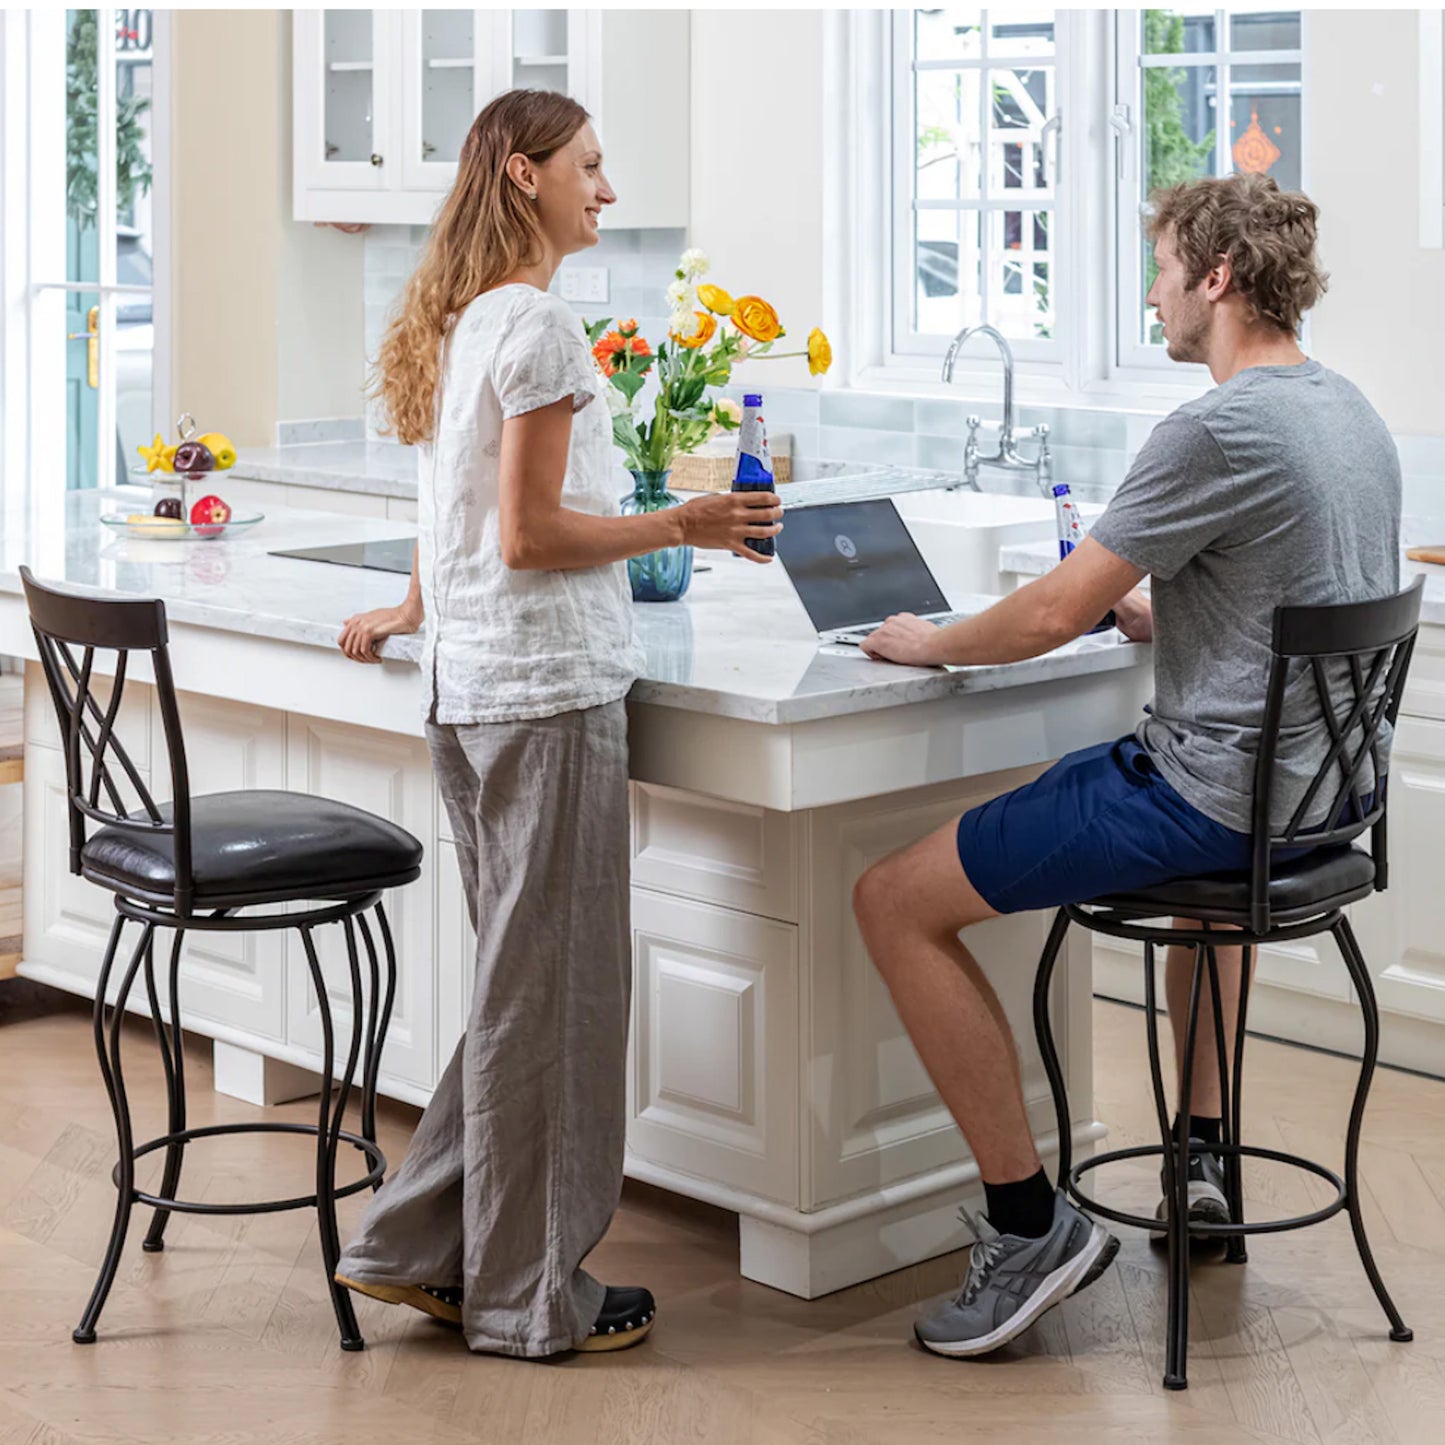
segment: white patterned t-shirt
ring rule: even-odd
[[[458,317],[445,343],[434,441],[419,448],[419,569],[425,614],[423,657],[427,715],[440,723],[464,724],[538,718],[609,703],[626,695],[642,663],[632,634],[631,601],[624,563],[563,570],[512,570],[502,561],[498,483],[503,421],[572,396],[575,411],[560,504],[569,509],[603,517],[619,514],[610,420],[579,318],[558,298],[525,284],[510,284],[479,295]]]

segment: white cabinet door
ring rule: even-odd
[[[403,12],[400,57],[401,73],[400,178],[405,190],[431,193],[439,200],[452,186],[462,146],[476,116],[490,98],[507,87],[507,12],[481,9],[422,9]]]
[[[1445,838],[1445,721],[1403,716],[1397,722],[1390,763],[1389,842],[1389,887],[1353,909],[1353,921],[1374,980],[1381,1010],[1445,1023],[1445,891],[1440,884],[1440,857]]]
[[[93,995],[115,913],[113,893],[69,872],[69,813],[64,760],[60,749],[26,745],[24,807],[24,955],[27,965],[40,965],[65,975],[67,983]],[[128,951],[113,972],[109,997],[113,1000],[128,957]],[[139,924],[127,925],[126,939],[132,946],[139,936]],[[138,979],[131,998],[144,1000],[144,984]],[[142,781],[150,788],[150,773],[141,771]]]
[[[798,1204],[797,927],[634,887],[632,894],[634,1001],[628,1076],[628,1147],[635,1156],[790,1204]]]
[[[294,715],[288,717],[287,787],[346,802],[394,822],[428,844],[435,835],[432,775],[427,747],[421,740]],[[397,990],[382,1063],[382,1074],[430,1089],[436,1080],[433,856],[428,848],[419,880],[384,896],[399,963]],[[287,933],[288,1042],[320,1054],[323,1042],[320,1017],[303,945],[296,933]],[[351,988],[343,929],[330,924],[314,934],[327,984],[337,1042],[337,1073],[345,1066],[344,1049],[351,1012]],[[367,960],[358,940],[365,986]]]
[[[190,931],[182,956],[180,993],[183,1024],[200,1017],[279,1042],[285,1036],[285,944],[283,931],[262,931],[243,933]],[[284,712],[182,692],[178,696],[192,795],[258,789],[280,790],[286,787],[286,718]],[[168,1007],[167,975],[171,934],[157,934],[158,984]],[[159,707],[153,706],[154,736],[163,736]],[[279,912],[275,906],[250,912]]]
[[[296,11],[293,18],[293,135],[296,214],[298,219],[333,219],[313,213],[307,198],[319,192],[366,193],[386,190],[399,180],[401,157],[396,150],[397,12],[385,10],[332,9]]]

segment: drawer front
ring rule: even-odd
[[[1425,624],[1420,627],[1412,657],[1408,682],[1402,699],[1401,710],[1404,715],[1425,718],[1445,719],[1445,626],[1438,624]]]
[[[632,878],[636,885],[786,922],[797,922],[797,862],[799,821],[794,815],[760,807],[732,803],[667,787],[638,783],[632,787]]]

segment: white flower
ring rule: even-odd
[[[701,329],[701,320],[695,310],[676,310],[669,319],[669,332],[678,339],[690,339]]]
[[[666,298],[673,312],[692,311],[696,309],[697,301],[695,289],[685,280],[675,280],[667,286]]]
[[[710,268],[710,260],[705,252],[697,248],[691,248],[683,252],[680,261],[680,268],[686,278],[692,280],[706,274]]]
[[[742,409],[736,400],[729,398],[720,398],[716,403],[716,410],[719,414],[727,416],[732,423],[739,426],[742,418]]]

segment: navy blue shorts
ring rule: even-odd
[[[959,820],[957,850],[967,877],[987,903],[1001,913],[1056,907],[1183,877],[1248,870],[1251,863],[1251,836],[1223,827],[1187,802],[1165,779],[1133,735],[1068,755],[1031,783],[973,809]],[[1301,856],[1310,850],[1303,847],[1289,856]]]

